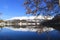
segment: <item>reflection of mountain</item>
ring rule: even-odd
[[[40,21],[41,23],[44,19],[44,17],[42,16],[38,16],[40,17],[34,18],[37,16],[31,16],[29,17],[16,17],[3,21],[5,22],[0,23],[0,25],[7,26],[13,26],[15,28],[20,28],[18,27],[27,28],[25,27],[30,28],[36,28],[40,27]],[[48,19],[52,19],[52,17],[48,17]]]
[[[43,16],[39,16],[39,17],[35,18],[35,16],[32,17],[32,16],[31,17],[27,17],[27,18],[26,17],[23,18],[23,17],[16,18],[16,17],[8,20],[5,20],[4,23],[1,24],[4,24],[4,26],[7,26],[7,27],[12,27],[12,28],[23,28],[24,29],[24,28],[28,28],[30,30],[31,29],[31,30],[34,30],[34,29],[39,29],[37,30],[39,32],[41,31],[41,32],[47,30],[43,28],[43,29],[41,30],[41,28],[40,28],[40,24],[43,20],[45,20]],[[52,19],[52,17],[48,17],[49,20]],[[25,18],[26,18],[26,19]]]
[[[39,28],[13,28],[13,26],[9,27],[3,27],[9,29],[10,29],[14,31],[22,31],[25,32],[23,31],[27,32],[25,31],[37,32],[39,31],[40,33],[39,29],[40,30]],[[55,29],[51,28],[46,28],[46,27],[42,29],[43,32],[47,31],[51,31]]]
[[[5,25],[5,27],[9,27],[16,28],[20,28],[20,25]]]
[[[43,26],[52,27],[58,30],[60,30],[60,14],[56,15],[52,20],[48,20],[43,22],[42,23]]]
[[[4,24],[4,26],[8,27],[8,28],[13,28],[12,30],[15,30],[16,29],[16,30],[26,30],[27,29],[27,32],[29,29],[30,31],[37,31],[37,32],[42,32],[47,30],[51,30],[47,28],[43,28],[42,29],[40,28],[40,24],[42,21],[45,20],[43,16],[39,16],[39,17],[35,18],[35,16],[27,17],[27,18],[26,17],[19,17],[19,18],[17,18],[15,17],[15,18],[11,18],[12,19],[6,20],[3,23],[0,23],[0,24]],[[48,17],[49,20],[52,19],[52,17]],[[14,29],[14,28],[16,28]],[[26,18],[26,19],[25,19]]]

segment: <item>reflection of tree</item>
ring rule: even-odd
[[[20,25],[14,25],[10,27],[16,28],[20,28]]]
[[[47,20],[41,23],[42,27],[43,26],[51,27],[60,31],[60,14],[58,14],[51,20]]]
[[[7,27],[18,28],[20,28],[20,25],[4,25]]]
[[[2,31],[3,27],[4,26],[0,26],[0,33]]]

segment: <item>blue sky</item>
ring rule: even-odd
[[[22,16],[26,16],[25,11],[25,7],[24,9],[23,2],[25,1],[21,0],[0,0],[0,13],[2,13],[2,15],[0,16],[2,19],[6,19],[14,17]]]
[[[27,16],[31,16],[29,15],[24,14],[26,13],[26,10],[23,5],[24,1],[25,0],[0,0],[0,13],[2,13],[2,15],[0,15],[1,19],[8,19],[14,17]],[[59,6],[55,4],[54,7],[54,9],[50,11],[48,11],[48,13],[52,13],[53,14],[57,11],[59,11],[59,14],[60,12],[59,10],[60,10]],[[43,1],[41,6],[44,6],[45,5]],[[45,10],[42,10],[43,14]]]

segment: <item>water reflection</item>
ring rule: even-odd
[[[0,27],[1,28],[0,33],[0,40],[49,40],[47,39],[52,40],[56,40],[60,39],[60,32],[56,30],[49,31],[47,36],[47,32],[44,32],[39,34],[36,32],[28,31],[15,31],[18,30],[19,29],[20,30],[21,27],[19,26],[3,26],[5,27]],[[16,30],[12,30],[12,29],[16,29]],[[21,30],[22,30],[22,29],[21,28]],[[27,29],[26,28],[26,30],[27,30]]]
[[[28,27],[23,26],[25,27],[21,27],[20,25],[4,25],[6,26],[2,26],[0,27],[2,31],[3,28],[6,28],[17,31],[26,31],[37,32],[39,33],[46,32],[54,30],[53,28],[46,28],[48,27],[40,28],[36,28],[32,26],[33,27],[28,26]]]
[[[16,28],[20,28],[20,25],[6,25],[3,27],[11,27]]]

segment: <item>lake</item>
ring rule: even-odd
[[[31,31],[23,31],[15,30],[16,28],[15,29],[11,27],[12,28],[8,27],[2,27],[4,28],[0,28],[0,40],[60,40],[60,32],[56,30],[50,31],[47,33],[48,32],[39,33]],[[19,28],[18,27],[18,29],[19,29]]]

